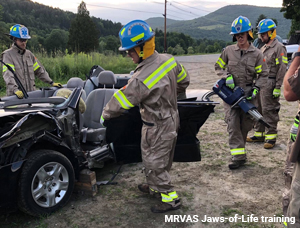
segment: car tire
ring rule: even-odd
[[[38,150],[32,152],[30,156],[27,158],[21,173],[19,181],[18,198],[18,207],[24,212],[31,215],[36,216],[46,215],[56,211],[60,208],[66,205],[70,198],[74,187],[75,177],[73,166],[66,156],[58,152],[51,150]]]

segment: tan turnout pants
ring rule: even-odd
[[[270,127],[271,128],[267,128],[266,133],[265,130],[265,126],[262,124],[258,122],[255,123],[255,127],[254,128],[255,132],[264,132],[266,136],[267,135],[273,134],[277,134],[277,126],[279,119],[279,113],[280,107],[279,98],[273,98],[273,89],[275,88],[276,80],[277,79],[271,79],[269,78],[267,82],[266,86],[259,94],[259,99],[257,99],[258,109],[258,110],[263,116],[267,123],[269,123]]]
[[[227,130],[229,134],[229,146],[232,151],[232,149],[241,148],[245,148],[246,140],[248,132],[252,129],[253,125],[253,121],[251,116],[247,113],[243,113],[245,112],[243,110],[239,108],[235,108],[231,109],[231,108],[228,104],[224,103],[225,115],[225,121],[228,125]],[[246,158],[246,151],[245,154],[232,156],[232,160],[245,160]]]
[[[155,191],[166,194],[173,191],[173,186],[171,183],[171,178],[169,174],[172,165],[174,154],[177,137],[177,133],[178,125],[177,121],[170,117],[170,118],[154,124],[154,126],[149,126],[144,123],[142,129],[142,137],[141,142],[142,158],[147,182],[150,188]]]
[[[282,200],[283,212],[284,216],[287,216],[287,212],[290,201],[291,187],[293,173],[294,167],[294,163],[293,163],[289,161],[289,157],[291,152],[292,144],[293,146],[293,142],[289,137],[287,145],[287,154],[286,161],[284,171],[285,187],[282,196]]]
[[[288,228],[299,228],[300,226],[300,182],[300,165],[299,161],[295,163],[294,170],[293,178],[291,188],[290,202],[288,207],[287,216],[290,217],[295,217],[296,222],[294,223],[296,224],[289,224],[288,222]]]

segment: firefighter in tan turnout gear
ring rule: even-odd
[[[16,24],[10,28],[10,33],[8,34],[13,41],[12,47],[1,54],[1,58],[3,62],[9,65],[15,72],[20,81],[27,92],[35,90],[35,75],[44,82],[56,87],[62,87],[61,83],[54,83],[49,76],[46,70],[34,55],[33,53],[26,49],[26,45],[27,41],[31,38],[28,31],[26,27],[22,25]],[[6,84],[6,95],[10,96],[14,94],[20,99],[24,97],[23,91],[19,90],[14,78],[13,73],[8,70],[6,66],[2,65],[3,69],[3,77]]]
[[[293,172],[291,187],[289,192],[288,186],[286,186],[287,193],[286,198],[282,199],[286,201],[283,205],[284,215],[288,217],[295,217],[295,223],[293,224],[284,222],[285,227],[292,228],[296,228],[300,227],[300,161],[299,156],[296,162],[291,164],[289,160],[287,160],[285,170],[285,174],[289,175]],[[284,91],[284,96],[287,101],[300,101],[300,49],[299,47],[296,53],[295,52],[295,57],[284,77],[283,83]],[[298,131],[299,120],[299,116],[297,115],[294,122],[290,132],[290,141],[295,142],[299,135],[297,135]],[[291,149],[289,147],[287,152],[291,153]],[[291,181],[286,179],[286,183]],[[287,212],[286,209],[287,205],[288,207]]]
[[[216,73],[221,77],[226,77],[226,86],[233,89],[237,86],[241,87],[245,92],[249,101],[255,104],[256,96],[266,81],[267,74],[267,70],[263,60],[263,56],[261,51],[253,46],[249,41],[253,39],[252,27],[249,19],[243,16],[240,16],[234,20],[231,27],[231,35],[233,35],[233,42],[237,41],[237,44],[227,46],[223,51],[215,66]],[[225,121],[228,125],[227,130],[229,134],[229,144],[232,157],[228,167],[231,169],[236,169],[243,165],[246,161],[246,155],[245,146],[247,134],[252,128],[254,123],[250,115],[245,113],[239,108],[232,108],[224,102],[225,116]]]
[[[161,197],[162,201],[161,203],[150,208],[153,213],[162,213],[171,210],[180,209],[181,203],[179,198],[171,183],[171,178],[169,172],[172,164],[179,124],[179,119],[177,107],[177,95],[184,92],[189,83],[189,75],[182,65],[177,62],[172,55],[164,54],[158,54],[155,50],[154,33],[147,23],[141,20],[135,20],[130,22],[120,30],[119,35],[121,42],[120,51],[127,51],[129,57],[131,57],[134,63],[138,63],[133,75],[126,86],[116,92],[104,109],[101,117],[101,121],[105,126],[105,121],[118,116],[134,106],[139,105],[141,116],[143,123],[141,145],[142,157],[147,184],[141,184],[138,186],[139,190],[145,193]]]
[[[259,95],[258,100],[258,109],[260,113],[262,113],[266,121],[270,124],[270,129],[269,127],[265,133],[265,126],[258,122],[255,125],[254,129],[255,133],[252,137],[247,137],[247,142],[264,142],[264,148],[267,149],[273,148],[275,144],[277,136],[277,126],[279,119],[279,114],[280,106],[279,99],[281,94],[281,90],[280,90],[286,70],[287,65],[288,61],[287,58],[287,54],[285,46],[279,42],[276,38],[276,25],[273,20],[269,19],[264,19],[259,22],[257,27],[259,37],[265,45],[260,49],[263,53],[265,63],[266,62],[268,70],[268,77],[266,85]]]

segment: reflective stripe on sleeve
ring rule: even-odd
[[[246,154],[245,149],[246,148],[237,148],[235,149],[231,149],[230,152],[231,150],[231,155],[239,155]]]
[[[186,78],[187,75],[185,70],[183,66],[181,64],[182,70],[178,75],[177,78],[177,83],[181,81],[185,78]]]
[[[113,96],[116,98],[124,109],[129,109],[135,106],[133,105],[132,105],[121,90],[117,90],[119,91],[115,92]]]
[[[12,64],[6,64],[9,65],[13,70],[14,72],[15,70],[15,66]],[[4,64],[3,67],[3,74],[7,69],[7,68]]]
[[[226,63],[221,59],[223,58],[219,58],[217,62],[219,66],[223,69],[227,68],[226,67]]]
[[[38,62],[35,62],[35,63],[33,66],[35,72],[39,67],[40,69],[40,64],[39,66]]]
[[[172,58],[171,58],[163,64],[157,69],[149,76],[142,82],[150,89],[162,78],[175,67],[177,66],[177,64],[173,56]]]
[[[288,64],[288,58],[284,56],[282,56],[282,62]]]
[[[279,62],[278,58],[274,59],[276,60],[276,65],[280,64],[279,63]]]
[[[255,69],[256,73],[258,73],[262,72],[262,65],[258,65],[260,66],[256,66]]]
[[[265,136],[265,140],[269,140],[276,139],[277,138],[277,134],[266,134]]]

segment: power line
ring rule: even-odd
[[[173,15],[168,13],[168,14],[166,15],[171,16],[178,19],[179,18],[183,20],[187,20],[186,19]],[[174,10],[173,12],[175,12]]]
[[[199,17],[203,17],[203,19],[210,21],[217,22],[221,24],[227,25],[232,23],[222,22],[224,21],[219,21],[207,18],[208,17],[198,15],[193,13],[189,11],[187,11],[178,7],[177,7],[170,3],[170,5],[171,5],[176,8],[182,11],[191,13],[192,14]],[[176,1],[172,1],[174,2],[178,3]],[[184,5],[184,4],[179,3],[179,4]],[[188,6],[188,7],[193,8],[193,7]],[[186,4],[185,6],[187,6]]]
[[[148,11],[136,10],[135,10],[120,8],[114,7],[104,6],[89,4],[85,4],[87,5],[96,7],[105,8],[115,9],[119,10],[128,11],[138,12],[147,13],[158,14],[162,14],[160,13]]]
[[[200,17],[200,15],[198,15],[186,10],[184,10],[176,6],[171,3],[168,3],[175,8],[179,9],[180,10],[194,15]]]
[[[145,0],[146,2],[158,4],[165,4],[165,3],[154,1],[149,1]],[[176,16],[169,14],[167,14],[178,19],[179,18],[183,20],[187,20],[186,19]],[[167,10],[172,12],[179,13],[177,11],[169,10],[169,9]]]
[[[164,6],[164,3],[155,1],[150,1],[144,0],[147,2],[149,2],[157,4],[163,4]]]
[[[86,5],[91,6],[103,8],[116,9],[116,10],[131,11],[136,12],[149,13],[162,15],[164,14],[156,12],[148,11],[137,10],[127,9],[115,7],[113,7],[98,5],[90,4],[86,4]],[[185,20],[185,19],[171,14],[167,14],[173,17],[178,19],[179,18],[183,20]],[[155,3],[159,3],[157,2],[152,2]]]
[[[184,13],[180,12],[182,14],[189,16],[192,16],[190,14],[186,13]],[[168,9],[168,11],[175,12],[176,13],[180,13],[177,11],[176,11]]]
[[[213,11],[210,11],[198,8],[186,5],[175,1],[171,1],[173,2],[184,6],[194,9],[197,9],[203,11],[212,13],[211,12]]]

